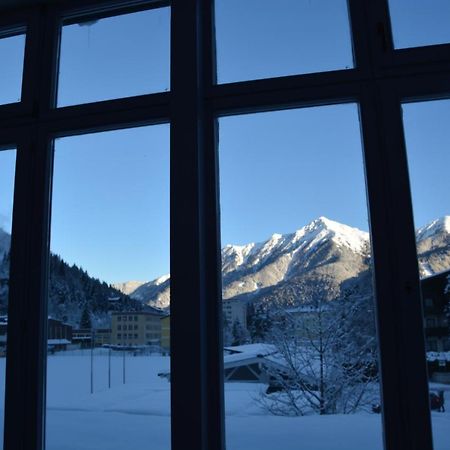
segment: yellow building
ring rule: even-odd
[[[168,316],[163,317],[160,319],[161,327],[161,348],[164,353],[170,353],[170,315],[166,315]]]
[[[111,335],[111,345],[128,346],[161,345],[161,325],[160,323],[161,313],[155,309],[151,311],[112,312]]]

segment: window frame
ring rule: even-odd
[[[351,102],[359,103],[371,231],[383,404],[384,449],[432,450],[422,306],[401,108],[401,102],[450,97],[450,64],[447,45],[398,50],[393,49],[387,0],[348,0],[355,64],[354,69],[215,85],[214,16],[212,0],[171,0],[171,91],[53,109],[56,88],[55,81],[60,19],[64,17],[84,17],[108,10],[108,15],[169,3],[149,0],[69,1],[40,1],[37,6],[1,9],[0,29],[25,24],[27,28],[22,97],[21,103],[0,106],[0,146],[13,145],[17,150],[11,257],[8,334],[10,338],[6,370],[4,450],[26,449],[41,450],[45,447],[46,319],[52,160],[54,139],[62,136],[170,122],[171,152],[171,245],[171,432],[173,450],[184,450],[187,440],[198,450],[225,450],[223,383],[221,280],[217,118],[224,115]]]

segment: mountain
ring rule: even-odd
[[[10,239],[10,234],[6,232],[2,229],[0,227],[0,262],[4,255],[4,254],[8,252],[10,247],[10,243],[11,237]]]
[[[150,305],[153,307],[161,309],[168,309],[170,305],[170,275],[165,275],[150,282],[144,284],[137,288],[134,292],[130,293],[130,296],[134,299]]]
[[[427,276],[450,269],[450,215],[445,217],[435,220],[417,231],[417,247],[420,273],[422,277]]]
[[[265,242],[242,245],[226,245],[222,251],[223,299],[236,297],[246,300],[293,305],[312,301],[318,297],[330,300],[338,296],[353,293],[360,295],[371,295],[372,291],[370,267],[370,242],[368,233],[331,220],[322,216],[291,234],[274,234]],[[432,222],[417,231],[417,245],[421,277],[450,268],[450,216]],[[170,278],[166,276],[142,285],[129,295],[134,298],[148,304],[162,308],[168,308],[170,303]]]
[[[50,272],[48,287],[48,313],[51,317],[63,320],[75,326],[79,325],[82,311],[86,308],[90,312],[93,325],[97,327],[109,326],[109,318],[108,313],[112,308],[120,310],[137,310],[142,309],[142,303],[132,299],[116,289],[97,279],[90,276],[81,268],[75,265],[69,265],[57,255],[51,253],[49,262]],[[0,315],[7,312],[9,277],[9,261],[10,235],[0,229]],[[110,301],[111,297],[115,299],[114,304]]]
[[[126,295],[128,295],[135,291],[141,286],[147,282],[144,281],[127,281],[125,282],[115,283],[111,286]]]

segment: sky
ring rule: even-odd
[[[222,225],[222,244],[243,244],[267,239],[271,234],[293,232],[321,215],[368,231],[358,105],[348,104],[219,118],[219,146]],[[92,275],[108,282],[152,279],[169,272],[169,124],[61,138],[56,141],[52,208],[51,249],[69,262],[79,264]],[[346,0],[245,0],[216,0],[217,71],[219,83],[354,67]],[[156,10],[65,26],[62,35],[57,104],[61,106],[169,90],[169,34],[170,12],[167,7]],[[450,166],[450,131],[442,118],[450,117],[450,100],[404,105],[404,117],[416,226],[421,226],[450,212],[446,193],[450,192],[450,181],[444,170]],[[442,0],[429,1],[421,0],[390,0],[395,43],[399,47],[449,42],[450,1]],[[17,101],[20,97],[24,37],[0,38],[0,55],[7,63],[0,72],[0,104]],[[0,226],[10,231],[14,172],[14,151],[1,151],[0,156]]]

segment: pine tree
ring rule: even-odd
[[[80,321],[80,328],[83,329],[91,329],[92,325],[90,314],[88,309],[85,305],[85,307],[83,310]]]

